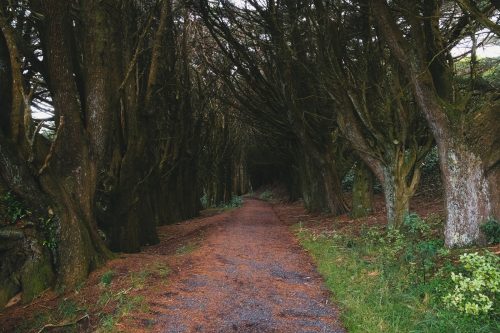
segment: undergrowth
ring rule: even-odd
[[[124,274],[120,274],[114,270],[105,271],[99,278],[99,297],[90,302],[86,302],[84,297],[77,301],[71,297],[62,299],[55,308],[40,311],[17,326],[15,332],[51,332],[51,329],[58,332],[74,332],[89,331],[103,333],[121,332],[118,324],[142,313],[148,313],[148,303],[140,292],[149,286],[153,278],[160,278],[167,285],[171,270],[165,263],[156,263],[156,264],[144,267],[144,269]],[[75,292],[75,296],[82,292],[81,287]]]
[[[64,328],[64,332],[77,332],[77,328],[76,325],[80,320],[88,318],[89,309],[85,306],[77,303],[73,300],[69,299],[62,299],[55,310],[42,312],[38,313],[32,318],[19,324],[16,328],[15,332],[33,332],[31,331],[40,332],[45,331],[45,327],[49,328],[52,326],[50,325],[59,326],[59,332]]]
[[[266,190],[260,194],[259,198],[263,200],[268,201],[272,200],[274,195],[273,196],[273,192],[270,190]]]
[[[227,209],[238,208],[242,206],[243,202],[243,200],[241,196],[238,196],[234,195],[229,202],[225,203],[222,203],[218,206],[221,208]]]
[[[467,262],[461,262],[460,256],[465,250],[449,250],[444,247],[440,234],[441,223],[434,217],[424,220],[414,213],[406,217],[403,228],[383,231],[376,227],[365,228],[359,232],[345,228],[341,232],[326,232],[318,233],[298,225],[296,230],[302,244],[314,257],[318,267],[342,312],[342,319],[348,332],[431,332],[439,333],[443,332],[472,333],[500,332],[500,318],[498,282],[500,272],[498,266],[498,257],[493,258],[484,248],[477,256],[490,258],[487,265],[476,259],[479,269],[467,275]],[[488,307],[488,311],[464,311],[466,302],[473,303],[476,298],[480,310]],[[466,287],[461,288],[459,279],[452,277],[462,273],[462,279],[468,279]],[[497,265],[491,265],[491,260],[496,260]],[[476,305],[468,305],[469,308],[477,309]],[[490,303],[484,300],[487,294]],[[497,290],[490,289],[496,284]]]
[[[243,203],[243,199],[242,196],[233,195],[229,201],[225,202],[221,202],[217,204],[211,202],[206,194],[204,194],[201,198],[200,200],[201,204],[204,209],[209,209],[213,208],[220,209],[230,209],[237,208],[241,207]]]
[[[0,197],[0,205],[4,208],[2,212],[4,216],[1,216],[3,222],[8,222],[5,224],[13,224],[30,214],[30,213],[24,206],[12,193],[8,192]]]
[[[179,255],[183,255],[188,254],[192,252],[198,248],[198,246],[196,243],[192,243],[191,242],[182,245],[176,249],[176,254]]]

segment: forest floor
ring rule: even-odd
[[[247,198],[242,208],[211,216],[207,216],[159,228],[161,243],[145,248],[142,253],[121,255],[93,273],[85,284],[76,291],[62,296],[49,292],[31,304],[13,306],[0,314],[0,332],[216,332],[345,332],[339,320],[339,311],[330,301],[331,297],[316,269],[311,258],[300,246],[290,227],[297,219],[280,219],[276,213],[278,208],[262,200]],[[306,213],[297,206],[290,206],[296,218]]]

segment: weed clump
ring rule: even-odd
[[[100,279],[100,283],[104,286],[106,286],[110,285],[115,275],[115,273],[113,270],[109,270],[102,275]]]
[[[242,206],[243,202],[243,200],[241,196],[232,196],[231,200],[227,203],[225,204],[221,204],[222,207],[227,209],[234,208],[238,208]]]

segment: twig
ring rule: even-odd
[[[71,326],[76,324],[84,319],[89,319],[89,315],[87,314],[85,314],[85,315],[75,321],[58,324],[47,324],[42,327],[37,333],[41,333],[42,332],[47,328],[53,328],[62,327]]]

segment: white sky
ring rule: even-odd
[[[492,58],[496,57],[500,57],[500,45],[496,45],[490,42],[483,46],[479,46],[476,51],[478,58],[490,57]],[[472,43],[469,37],[467,37],[451,50],[452,56],[458,56],[462,54],[470,51]]]

